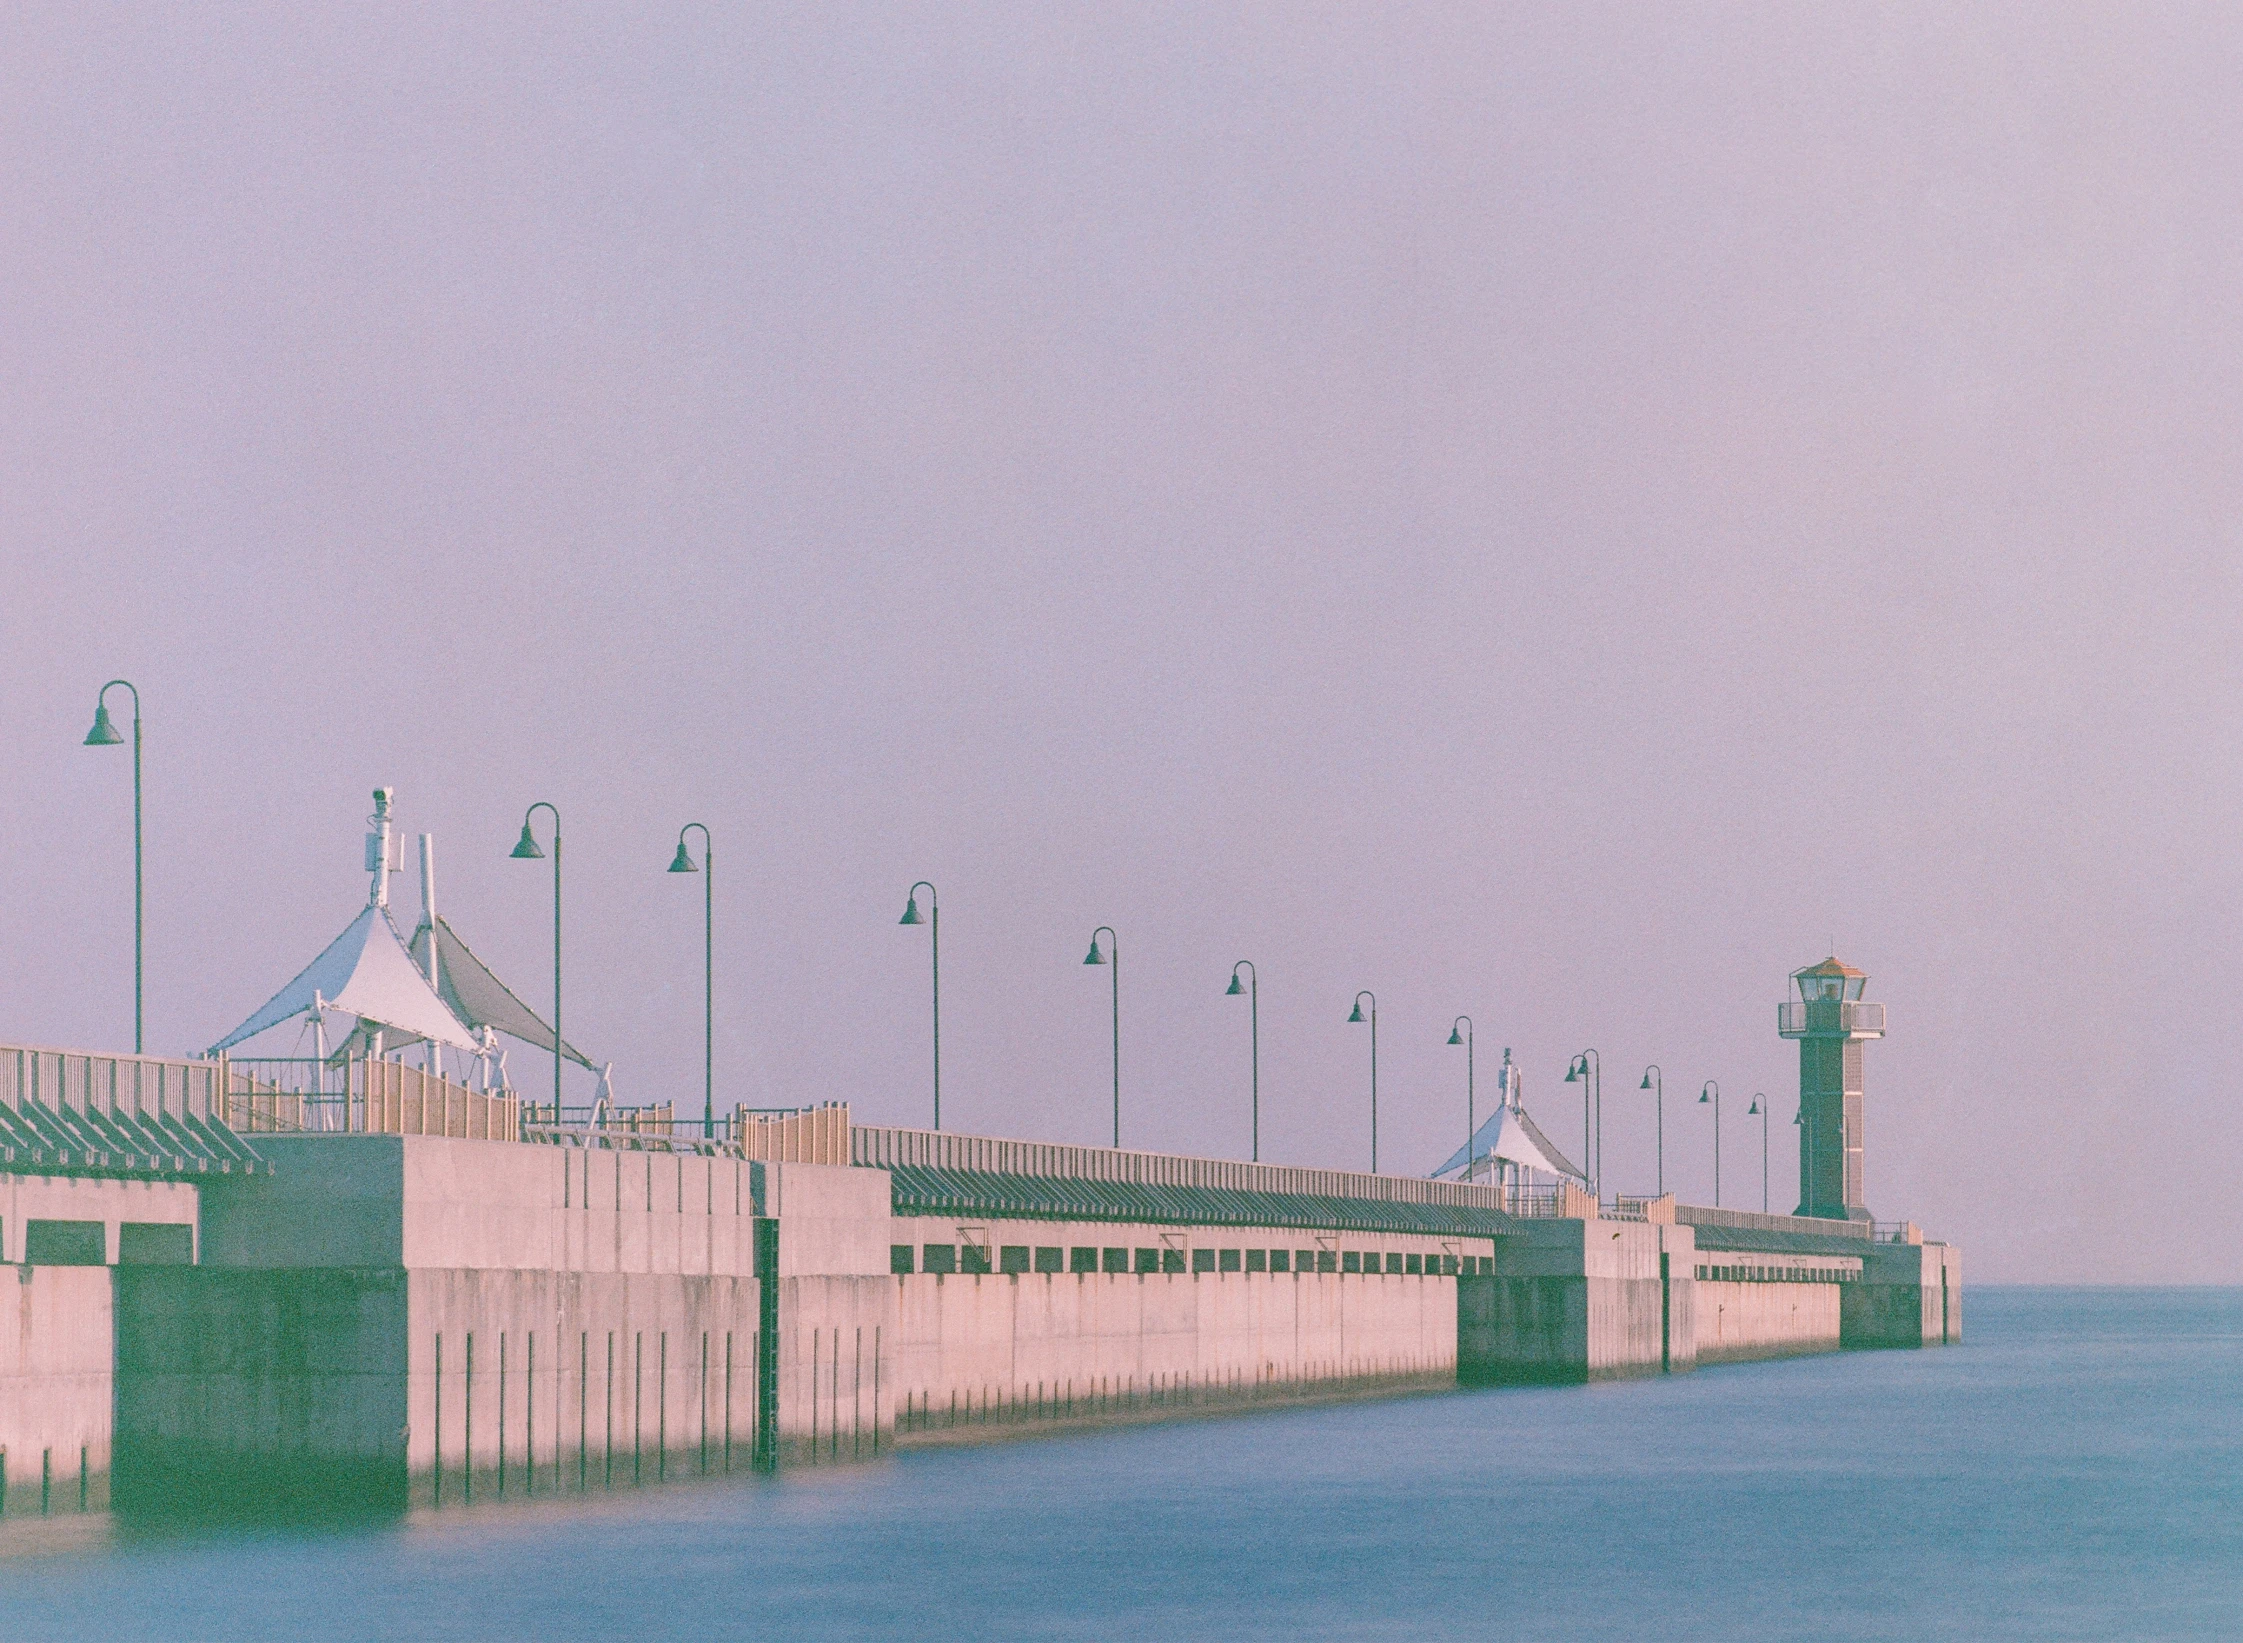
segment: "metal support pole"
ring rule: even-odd
[[[1119,1148],[1119,1105],[1120,1083],[1119,1075],[1118,936],[1111,927],[1102,925],[1094,929],[1091,949],[1085,963],[1111,965],[1113,1088],[1113,1146]],[[1107,936],[1109,945],[1106,955],[1101,955],[1097,940],[1100,934]]]
[[[1235,995],[1240,992],[1238,973],[1242,968],[1247,971],[1250,982],[1249,988],[1251,1031],[1251,1160],[1258,1162],[1259,1104],[1258,1093],[1259,1071],[1258,1018],[1258,971],[1251,961],[1241,959],[1234,963],[1228,994]]]

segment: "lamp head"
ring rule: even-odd
[[[83,745],[94,746],[119,745],[123,739],[110,718],[105,703],[97,702],[97,713],[91,728],[85,738]]]
[[[918,925],[924,921],[917,907],[915,893],[907,898],[907,906],[899,921],[900,925]]]
[[[1461,1046],[1464,1041],[1458,1028],[1452,1025],[1452,1031],[1447,1043],[1451,1046]]]
[[[529,822],[525,818],[520,837],[510,853],[512,859],[543,859],[544,854],[536,841]]]
[[[1241,984],[1238,974],[1234,971],[1231,976],[1226,992],[1226,996],[1240,996],[1245,991]]]
[[[1360,997],[1355,1002],[1347,1021],[1352,1024],[1364,1022],[1365,1018],[1362,1012]]]
[[[1753,1115],[1760,1115],[1762,1111],[1758,1098],[1755,1098],[1748,1108],[1748,1116]]]
[[[671,873],[696,873],[699,869],[689,854],[685,841],[682,836],[678,842],[675,856],[667,871]]]
[[[1702,1089],[1699,1104],[1708,1104],[1713,1099],[1710,1091]]]
[[[1583,1070],[1581,1060],[1577,1058],[1569,1064],[1568,1071],[1564,1078],[1564,1082],[1575,1082],[1580,1081],[1583,1075]]]
[[[1102,965],[1107,962],[1106,958],[1100,947],[1097,936],[1095,934],[1084,962],[1087,965]]]
[[[1647,1070],[1639,1086],[1643,1090],[1650,1090],[1654,1088],[1654,1081],[1651,1072]]]

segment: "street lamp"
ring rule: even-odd
[[[1761,1116],[1763,1120],[1763,1213],[1769,1212],[1768,1113],[1764,1103],[1766,1098],[1763,1092],[1755,1092],[1747,1114]]]
[[[1663,1172],[1663,1071],[1656,1063],[1647,1067],[1640,1089],[1650,1089],[1655,1091],[1655,1108],[1657,1132],[1657,1195],[1664,1197]]]
[[[1601,1195],[1601,1055],[1591,1047],[1577,1055],[1569,1066],[1565,1081],[1584,1083],[1584,1168],[1588,1170],[1593,1193]],[[1594,1091],[1594,1149],[1591,1153],[1591,1123],[1592,1087]]]
[[[1474,1057],[1473,1024],[1469,1015],[1459,1015],[1452,1024],[1452,1032],[1447,1042],[1450,1047],[1461,1045],[1467,1049],[1467,1096],[1468,1100],[1467,1157],[1463,1179],[1470,1182],[1473,1157],[1473,1143],[1476,1136],[1476,1099],[1474,1087]]]
[[[105,704],[107,690],[121,685],[130,692],[133,702],[132,735],[133,776],[135,964],[134,997],[134,1054],[144,1053],[143,988],[144,918],[143,828],[142,823],[142,723],[137,688],[129,681],[119,678],[106,683],[97,694],[97,713],[83,744],[89,746],[115,746],[124,741],[111,720]]]
[[[1088,965],[1109,965],[1111,970],[1113,1038],[1113,1146],[1119,1148],[1119,1036],[1118,1013],[1118,937],[1111,927],[1103,925],[1095,929],[1089,951],[1084,962]],[[1102,952],[1097,938],[1100,934],[1108,936],[1108,952]]]
[[[694,822],[681,827],[674,859],[666,871],[675,874],[700,872],[687,849],[686,834],[697,829],[703,833],[704,924],[704,1139],[713,1139],[713,849],[709,831],[705,824]]]
[[[553,1123],[557,1128],[562,1122],[561,1083],[565,1041],[562,1030],[562,845],[561,824],[557,808],[548,802],[538,800],[526,809],[520,837],[510,853],[512,859],[543,859],[544,853],[536,842],[530,820],[538,808],[546,809],[551,816],[554,830],[553,867],[553,935],[554,953],[553,1054]]]
[[[1258,1161],[1258,972],[1252,962],[1242,959],[1234,964],[1225,996],[1238,996],[1244,991],[1250,1000],[1251,1038],[1251,1161]],[[1250,983],[1249,988],[1241,989],[1238,972],[1242,968],[1247,971]]]
[[[930,881],[917,881],[907,890],[907,906],[898,923],[903,925],[929,924],[933,991],[933,1129],[940,1132],[940,1024],[939,1001],[939,896]],[[916,891],[919,887],[929,889],[929,916],[923,921],[916,902]]]
[[[1377,1174],[1377,1042],[1376,1038],[1377,1002],[1374,993],[1364,990],[1357,993],[1348,1023],[1363,1023],[1367,1018],[1370,1030],[1371,1173]],[[1366,998],[1371,999],[1371,1012],[1368,1018],[1363,1014],[1362,1001]]]
[[[1720,1206],[1720,1094],[1717,1080],[1708,1080],[1701,1090],[1700,1104],[1711,1103],[1714,1109],[1714,1202],[1716,1208]]]

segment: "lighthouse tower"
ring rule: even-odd
[[[1792,975],[1798,997],[1779,1006],[1779,1036],[1800,1041],[1800,1162],[1801,1200],[1796,1215],[1869,1221],[1863,1182],[1863,1104],[1862,1043],[1884,1036],[1885,1005],[1861,1000],[1867,975],[1832,957]]]

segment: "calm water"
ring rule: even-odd
[[[2159,1639],[2243,1637],[2243,1290],[1979,1290],[1970,1292],[1968,1346],[1721,1368],[1675,1379],[1582,1389],[1488,1391],[912,1455],[879,1467],[758,1482],[678,1485],[598,1502],[447,1510],[378,1529],[147,1537],[94,1517],[0,1528],[0,1638],[487,1637],[1351,1638]]]

